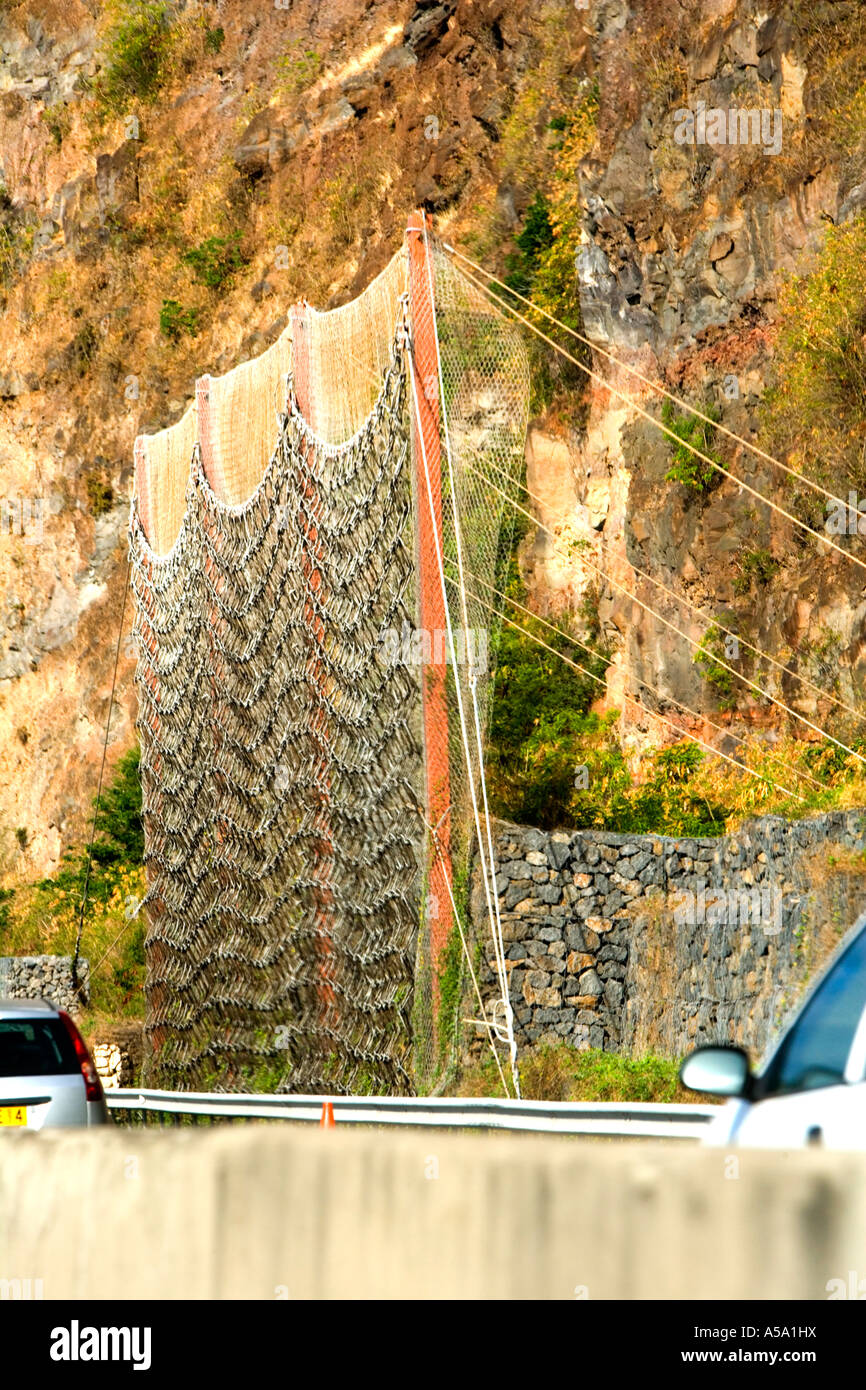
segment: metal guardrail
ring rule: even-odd
[[[476,1098],[422,1097],[365,1097],[174,1092],[151,1090],[117,1089],[105,1092],[109,1111],[140,1115],[145,1123],[149,1116],[171,1117],[175,1124],[187,1116],[194,1122],[205,1120],[287,1120],[318,1124],[325,1101],[332,1104],[336,1124],[396,1125],[445,1128],[509,1130],[574,1135],[696,1140],[719,1107],[711,1105],[601,1102],[582,1103]]]

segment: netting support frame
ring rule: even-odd
[[[424,909],[429,925],[434,1041],[438,1030],[440,998],[439,971],[441,958],[454,926],[452,915],[453,870],[451,852],[451,784],[449,760],[448,673],[442,642],[435,639],[447,629],[447,615],[436,551],[443,555],[439,374],[434,322],[433,273],[425,231],[432,226],[432,218],[421,210],[410,215],[407,225],[408,276],[411,336],[409,371],[413,372],[421,422],[412,411],[412,454],[416,493],[415,524],[418,626],[422,634],[429,634],[430,662],[425,664],[422,682],[422,716],[425,805],[429,831]],[[437,650],[442,651],[442,660],[436,660]]]

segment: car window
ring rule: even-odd
[[[841,1084],[856,1029],[866,1006],[866,928],[853,941],[826,976],[781,1042],[758,1083],[758,1091],[762,1095]]]
[[[58,1018],[26,1020],[0,1020],[0,1076],[4,1077],[53,1075],[74,1073],[80,1069],[71,1039]]]

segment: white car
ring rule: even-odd
[[[42,999],[0,999],[0,1134],[14,1131],[102,1125],[110,1122],[100,1079],[81,1034],[70,1015]]]
[[[866,912],[856,922],[756,1072],[751,1071],[748,1054],[738,1047],[711,1046],[699,1048],[684,1060],[680,1074],[683,1085],[698,1092],[731,1098],[710,1122],[703,1140],[707,1145],[789,1148],[820,1144],[833,1149],[866,1150]]]

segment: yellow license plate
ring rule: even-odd
[[[0,1106],[0,1126],[27,1126],[27,1106]]]

